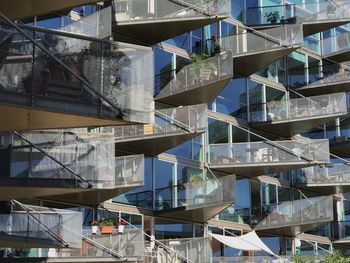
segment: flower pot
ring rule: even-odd
[[[101,234],[112,234],[113,232],[113,226],[100,226],[100,230]]]
[[[92,234],[97,234],[98,228],[98,226],[96,225],[92,225]]]
[[[124,232],[125,225],[121,224],[119,225],[118,226],[118,233],[121,234]]]

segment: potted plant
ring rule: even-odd
[[[104,219],[102,218],[99,223],[99,226],[101,234],[112,234],[113,232],[114,227],[113,220],[111,219]]]
[[[271,11],[273,12],[265,13],[265,17],[267,18],[267,22],[270,22],[272,24],[276,24],[277,22],[280,18],[279,12],[277,11]]]
[[[100,221],[94,220],[89,224],[91,224],[92,234],[97,234],[99,222]]]
[[[126,223],[124,220],[120,220],[117,222],[118,228],[118,234],[122,234],[124,231],[124,230]]]

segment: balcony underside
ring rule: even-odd
[[[190,209],[186,209],[186,207],[182,207],[164,210],[155,212],[155,216],[165,218],[191,222],[198,223],[205,223],[211,219],[232,204],[223,203],[225,204],[223,204],[210,206],[210,205],[203,207]]]
[[[226,16],[214,16],[210,17],[205,15],[191,18],[175,18],[177,17],[170,18],[166,18],[157,20],[153,19],[143,20],[135,20],[128,22],[115,22],[113,26],[113,32],[117,34],[117,40],[121,41],[125,41],[131,43],[144,45],[147,44],[153,45],[182,34],[193,30],[219,21],[226,18]]]
[[[93,127],[106,126],[113,126],[125,124],[130,124],[130,122],[115,118],[102,118],[100,117],[89,113],[95,112],[96,114],[97,109],[91,105],[78,105],[75,103],[62,103],[57,100],[53,102],[47,101],[38,102],[38,108],[28,107],[22,107],[17,105],[5,104],[0,104],[0,131],[4,131],[15,130],[19,131],[24,130],[58,129],[65,128]],[[67,112],[59,112],[59,110],[52,109],[57,105],[57,108],[67,109]],[[12,96],[18,97],[17,93]],[[74,113],[75,109],[78,112]],[[80,115],[79,112],[83,112]]]
[[[280,136],[288,138],[294,135],[307,131],[324,123],[327,123],[335,119],[340,116],[345,114],[335,114],[329,117],[320,117],[310,118],[308,117],[283,121],[275,122],[271,122],[251,123],[250,126],[258,131],[259,130],[270,133],[271,134]]]
[[[332,242],[333,246],[337,248],[350,248],[350,237],[347,237],[343,238],[336,240]]]
[[[173,132],[173,136],[171,133],[161,135],[149,136],[148,139],[146,134],[145,137],[127,141],[120,141],[116,142],[116,149],[124,151],[131,153],[140,154],[144,154],[147,156],[155,156],[161,153],[173,148],[178,145],[198,136],[202,134],[204,131],[203,132],[185,133],[179,134],[179,132]]]
[[[125,186],[121,187],[112,189],[84,189],[78,192],[64,194],[45,196],[40,198],[49,201],[53,201],[62,203],[67,204],[71,204],[79,206],[86,206],[93,207],[105,201],[117,196],[125,193],[133,189],[141,186],[140,182],[139,183],[132,184]]]
[[[174,106],[185,106],[206,103],[211,103],[217,96],[222,90],[230,80],[231,78],[227,79],[208,84],[205,84],[196,88],[181,91],[177,93],[166,96],[156,97],[155,100]]]
[[[222,172],[230,174],[235,174],[242,175],[248,177],[256,177],[262,175],[266,175],[271,173],[280,172],[284,172],[296,169],[300,169],[306,167],[313,166],[314,164],[304,161],[289,163],[291,162],[285,162],[281,161],[281,162],[261,164],[257,163],[237,165],[228,164],[226,165],[216,165],[210,166],[211,169]]]
[[[340,157],[346,158],[350,157],[350,142],[349,140],[339,141],[340,142],[332,141],[331,139],[330,144],[330,151],[331,153],[336,155]]]
[[[339,194],[343,193],[350,192],[350,182],[340,183],[342,182],[333,183],[329,182],[329,183],[320,184],[314,183],[300,184],[296,184],[296,186],[300,189],[302,189],[315,192],[322,194],[328,195],[335,194]]]
[[[1,12],[7,16],[12,19],[18,19],[29,18],[42,15],[51,13],[55,11],[67,10],[69,11],[74,7],[86,4],[100,2],[95,0],[52,0],[48,1],[42,0],[14,0],[10,2],[6,1],[0,1],[0,8]]]
[[[12,199],[22,199],[33,198],[51,195],[56,194],[66,194],[80,191],[85,190],[76,186],[76,179],[56,179],[22,178],[5,178],[0,180],[0,200],[4,201]]]
[[[53,240],[43,238],[25,237],[25,233],[23,233],[23,236],[13,235],[8,235],[4,233],[0,233],[0,247],[5,248],[56,248],[60,248],[64,247],[60,242]]]
[[[343,62],[350,61],[350,48],[346,48],[346,49],[341,50],[330,54],[324,57],[332,61],[339,63]]]
[[[350,90],[350,80],[345,80],[347,81],[340,81],[315,85],[302,87],[300,88],[295,89],[297,92],[305,96],[312,96],[328,94],[342,92],[349,92]]]
[[[262,229],[258,229],[256,228],[257,233],[262,233],[274,235],[278,235],[285,236],[294,237],[300,234],[322,225],[326,224],[328,222],[315,222],[317,223],[303,224],[291,226],[285,226],[270,228]]]
[[[244,53],[241,55],[233,57],[233,61],[234,77],[240,77],[242,76],[247,77],[257,72],[262,69],[266,68],[269,65],[291,52],[299,48],[300,47],[277,47],[279,48],[272,49],[265,51],[252,52]]]
[[[345,18],[343,19],[332,19],[319,21],[307,22],[303,22],[301,21],[303,25],[303,31],[304,37],[318,33],[333,28],[349,23],[350,23],[350,19],[349,18]]]

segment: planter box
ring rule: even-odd
[[[114,229],[114,226],[100,226],[100,230],[101,234],[112,234]]]

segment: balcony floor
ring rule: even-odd
[[[340,116],[344,115],[346,114],[341,113],[337,114],[332,114],[332,116],[322,117],[324,116],[316,117],[308,117],[289,120],[282,121],[278,121],[270,122],[272,121],[263,122],[259,122],[251,123],[250,126],[258,131],[259,130],[287,138],[289,138],[294,135],[307,131],[324,123],[327,123],[334,120]]]
[[[294,184],[299,188],[297,189],[301,189],[315,192],[326,195],[339,194],[343,193],[350,192],[350,182],[342,182],[334,183],[328,182],[330,183],[319,184],[315,183],[299,184]]]
[[[233,75],[226,79],[218,81],[213,83],[205,84],[201,86],[191,89],[180,91],[180,92],[164,96],[156,96],[155,100],[174,106],[185,106],[206,103],[211,103],[222,90],[231,79]]]
[[[342,81],[336,81],[328,83],[321,83],[316,85],[310,85],[298,88],[293,89],[304,96],[314,96],[328,94],[342,92],[350,92],[350,80],[346,80]]]
[[[285,226],[277,227],[262,229],[255,228],[256,232],[258,233],[262,233],[274,235],[279,235],[284,236],[293,237],[317,227],[321,226],[331,221],[326,221],[328,222],[317,222],[308,224],[304,224],[291,226]]]
[[[4,233],[0,233],[0,247],[7,248],[60,248],[64,247],[62,244],[57,241],[43,238],[37,238],[21,236],[13,235],[8,235]],[[2,263],[2,258],[1,261]]]
[[[114,22],[112,31],[117,34],[117,40],[136,44],[145,45],[153,45],[182,34],[193,30],[210,24],[215,23],[223,19],[227,18],[227,16],[208,16],[202,15],[200,16],[184,18],[183,17],[179,18],[175,17],[171,18],[157,19],[159,20],[153,19],[133,20],[125,22]]]
[[[93,207],[105,201],[122,194],[127,192],[135,188],[142,186],[140,183],[136,183],[125,186],[112,189],[83,189],[78,192],[68,193],[67,194],[49,195],[43,196],[41,199],[49,201],[53,201],[80,206],[86,206]]]
[[[299,48],[299,47],[280,47],[268,50],[269,51],[263,51],[243,53],[240,55],[233,55],[233,61],[234,77],[243,77],[241,76],[247,77],[255,73],[264,68],[291,52]]]
[[[235,174],[242,175],[247,177],[251,177],[251,178],[272,173],[280,172],[284,172],[288,171],[308,167],[316,165],[305,161],[296,162],[290,163],[292,162],[285,162],[281,161],[281,162],[261,164],[257,163],[245,164],[238,165],[240,164],[213,165],[210,166],[211,169],[215,170],[229,174]]]
[[[192,133],[183,133],[175,132],[166,134],[156,135],[146,135],[143,137],[137,138],[121,141],[117,141],[115,145],[116,145],[116,149],[126,151],[130,153],[140,154],[144,154],[147,156],[155,156],[172,148],[180,144],[198,136],[206,131],[199,131]]]
[[[210,205],[203,207],[203,206],[199,208],[188,209],[185,207],[181,207],[170,209],[163,210],[155,212],[155,216],[165,218],[191,222],[200,223],[205,223],[211,219],[232,204],[224,203],[223,204],[217,205]]]
[[[131,124],[131,122],[115,118],[104,118],[88,113],[93,113],[90,111],[96,111],[98,110],[91,105],[86,104],[84,105],[77,105],[77,103],[68,102],[66,104],[59,101],[54,101],[44,100],[40,108],[40,101],[37,108],[21,106],[5,103],[0,104],[0,131],[21,130],[59,129],[64,128],[92,127],[105,126],[112,126],[126,124]],[[67,112],[60,112],[60,110],[49,108],[56,105],[60,108],[68,109]],[[16,98],[21,97],[20,94],[12,94]],[[2,91],[0,96],[3,96]],[[75,109],[78,110],[74,113]],[[3,101],[3,97],[0,102]]]
[[[350,60],[350,48],[345,48],[347,49],[340,50],[336,52],[334,52],[328,55],[323,56],[328,59],[338,63],[345,62]]]
[[[342,19],[332,19],[319,21],[307,22],[300,21],[303,25],[303,31],[304,37],[318,33],[333,28],[349,23],[350,23],[350,19],[349,18],[346,18]]]

